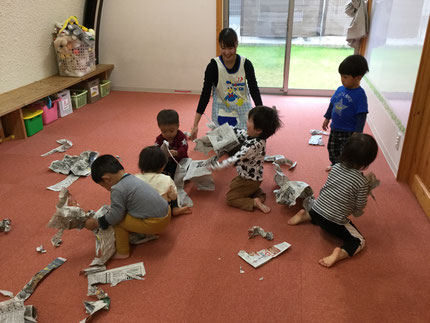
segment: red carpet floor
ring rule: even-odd
[[[320,258],[329,254],[339,242],[311,224],[290,227],[286,222],[300,208],[277,205],[272,191],[276,188],[272,164],[266,163],[263,188],[268,194],[267,204],[272,208],[272,213],[248,212],[228,207],[224,199],[229,183],[236,173],[233,168],[215,172],[216,190],[211,192],[198,191],[190,182],[185,189],[194,202],[193,214],[173,218],[170,226],[159,239],[133,248],[130,259],[109,261],[108,269],[143,261],[147,272],[145,281],[131,280],[113,287],[100,285],[111,297],[111,308],[96,314],[92,322],[430,322],[430,223],[407,186],[397,182],[381,152],[369,169],[375,173],[382,183],[375,191],[376,201],[370,199],[364,215],[354,221],[366,239],[367,247],[359,255],[327,269],[317,264]],[[190,131],[198,99],[196,95],[162,94],[114,91],[108,96],[46,126],[42,131],[27,139],[0,143],[0,187],[1,219],[12,219],[12,231],[0,234],[0,289],[11,291],[15,294],[40,270],[58,256],[68,260],[44,279],[25,303],[34,305],[39,311],[39,322],[77,322],[86,316],[82,302],[93,298],[87,296],[87,278],[78,275],[80,270],[87,267],[95,255],[95,242],[92,232],[72,230],[65,232],[62,245],[55,249],[49,241],[56,231],[46,226],[54,211],[59,194],[45,189],[66,177],[48,170],[51,161],[63,158],[64,153],[39,157],[56,146],[56,140],[64,138],[71,140],[74,146],[65,153],[76,156],[86,149],[120,156],[127,172],[137,173],[138,154],[142,148],[153,143],[159,133],[155,118],[160,109],[171,108],[179,111],[182,131]],[[285,125],[276,135],[268,140],[268,155],[281,154],[299,162],[294,171],[283,170],[291,179],[309,182],[317,195],[327,176],[324,170],[328,163],[326,147],[308,146],[309,129],[320,129],[329,98],[265,96],[262,101],[267,105],[277,105]],[[85,210],[97,210],[101,205],[109,203],[109,192],[92,182],[91,178],[81,178],[70,186],[71,193]],[[237,256],[238,250],[257,251],[283,241],[293,245],[283,254],[256,270]],[[275,239],[270,242],[258,237],[248,240],[247,229],[257,224],[274,233]],[[195,151],[190,143],[190,157],[197,160],[207,157]],[[42,243],[48,253],[39,254],[34,249]],[[199,135],[204,135],[206,127],[202,118]],[[0,295],[0,301],[9,299]]]

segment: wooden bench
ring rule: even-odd
[[[98,77],[102,79],[107,80],[114,66],[113,64],[97,64],[95,71],[81,77],[72,77],[55,75],[27,85],[2,94],[0,94],[0,142],[10,139],[24,139],[27,137],[21,108],[46,97],[57,93],[72,86],[89,79]]]

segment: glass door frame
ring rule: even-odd
[[[335,90],[301,89],[292,89],[288,88],[289,69],[291,58],[292,39],[293,31],[293,24],[294,14],[295,0],[289,0],[289,7],[288,11],[285,49],[283,83],[283,88],[263,87],[259,87],[261,94],[297,95],[295,96],[308,96],[331,97]],[[229,0],[217,0],[217,8],[220,4],[222,6],[222,10],[216,10],[222,13],[222,17],[217,17],[217,22],[222,21],[223,28],[229,26]],[[217,36],[218,34],[220,30],[217,30]]]

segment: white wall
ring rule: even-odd
[[[135,0],[125,0],[121,1],[104,1],[100,29],[100,44],[99,55],[100,63],[114,63],[115,67],[111,75],[112,89],[120,90],[167,92],[180,91],[192,91],[192,93],[200,93],[202,86],[205,69],[211,58],[216,55],[216,0],[147,0],[143,1]]]
[[[397,175],[404,139],[404,133],[401,132],[382,102],[377,97],[364,79],[363,78],[361,85],[365,91],[368,99],[368,106],[369,112],[367,120],[376,140],[390,167],[394,174]]]
[[[46,0],[0,0],[0,94],[58,73],[57,63],[54,48],[52,44],[52,34],[56,22],[64,22],[69,16],[74,15],[82,22],[85,0],[58,0],[54,1]]]

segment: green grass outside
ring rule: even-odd
[[[340,77],[338,73],[338,67],[341,61],[347,56],[353,54],[353,48],[342,48],[311,46],[302,46],[292,45],[289,79],[289,89],[322,89],[335,90],[340,84]],[[259,87],[272,87],[279,88],[283,87],[283,77],[285,49],[285,45],[252,45],[240,44],[237,51],[241,55],[249,59],[253,64]]]

